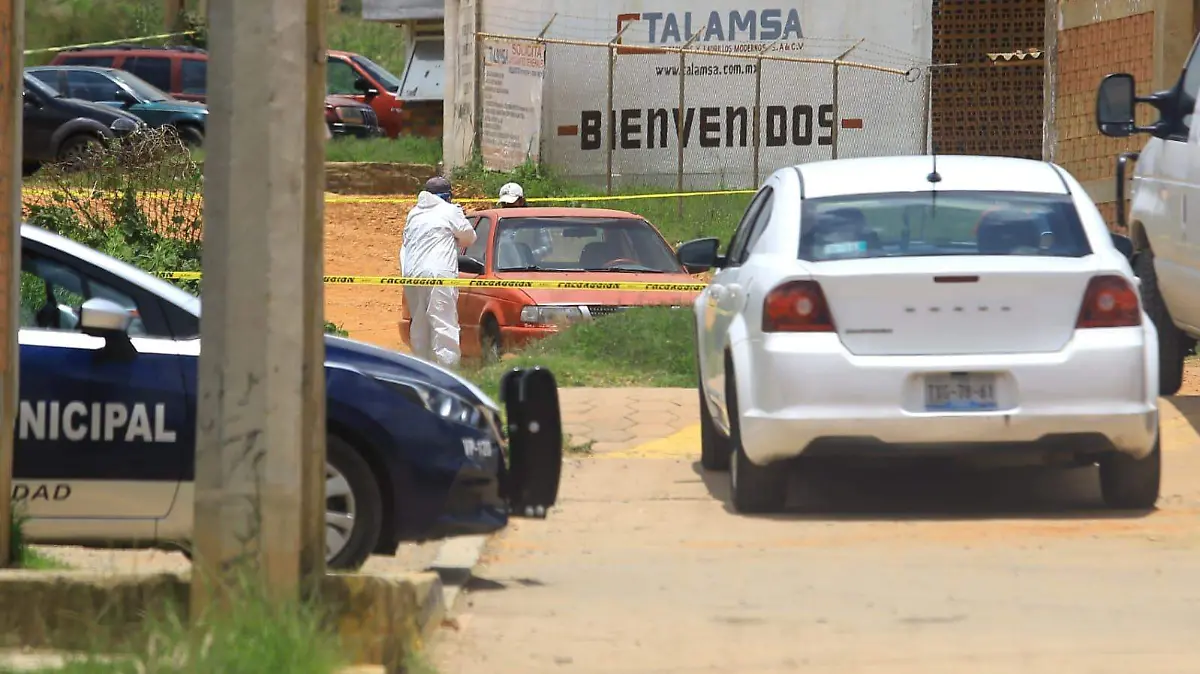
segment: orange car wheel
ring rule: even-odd
[[[500,360],[502,353],[501,337],[499,327],[494,317],[489,315],[484,318],[480,332],[481,352],[481,356],[486,363],[492,363]]]

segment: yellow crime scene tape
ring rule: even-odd
[[[115,45],[148,41],[159,39],[165,39],[173,37],[194,35],[196,31],[184,31],[186,32],[167,33],[141,37],[119,39],[106,41],[45,48],[24,50],[24,55],[59,52],[73,49],[77,49]]]
[[[577,202],[627,201],[674,198],[688,198],[712,196],[744,194],[755,194],[757,190],[724,190],[641,194],[540,197],[527,198],[526,202],[530,204],[538,203]],[[348,195],[326,194],[326,203],[410,203],[416,201],[417,196],[380,196]],[[496,199],[486,198],[467,198],[463,199],[454,199],[455,203],[463,204],[470,203],[496,203]]]
[[[729,195],[753,195],[756,190],[727,190],[615,195],[602,195],[526,198],[528,204],[573,202],[584,203],[630,201],[677,198],[690,198]],[[418,197],[407,195],[389,196],[345,195],[326,193],[324,203],[362,204],[367,203],[399,204],[414,203]],[[96,198],[105,194],[105,190],[87,190],[79,189],[57,190],[35,187],[23,188],[24,195],[46,197],[65,192],[84,198]],[[150,199],[162,199],[172,195],[164,190],[139,192],[139,197]],[[457,204],[495,204],[497,200],[489,198],[454,199]],[[196,194],[195,199],[200,200],[202,195]]]
[[[630,290],[656,292],[696,292],[704,290],[708,283],[675,283],[608,281],[505,280],[411,277],[335,275],[326,275],[322,278],[325,284],[344,285],[366,285],[427,286],[475,288],[556,289],[591,290]],[[178,280],[199,280],[203,275],[199,272],[160,272],[154,274],[160,278]]]

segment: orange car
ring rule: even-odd
[[[699,280],[679,264],[672,249],[655,227],[639,216],[623,211],[581,208],[511,208],[473,212],[467,216],[476,229],[477,239],[460,257],[460,278],[511,280],[624,281],[676,283],[695,283]],[[563,325],[609,314],[628,307],[658,305],[685,307],[695,299],[699,291],[679,292],[600,290],[489,288],[460,288],[458,304],[462,355],[492,360],[533,340],[553,334]],[[403,342],[408,346],[411,318],[405,305],[399,327]]]

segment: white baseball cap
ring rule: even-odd
[[[499,203],[511,204],[516,203],[519,199],[523,197],[523,189],[518,183],[510,182],[501,187],[499,193]]]

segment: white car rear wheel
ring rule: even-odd
[[[717,428],[709,410],[699,367],[699,359],[697,355],[697,382],[701,428],[701,465],[705,470],[714,471],[726,471],[730,469],[730,440]]]
[[[731,500],[734,510],[740,513],[775,513],[783,511],[786,505],[788,480],[787,464],[783,462],[762,466],[754,465],[746,455],[741,441],[739,412],[737,403],[736,388],[731,370],[727,370],[727,402],[731,433],[729,439],[731,451],[730,474]]]
[[[1159,497],[1161,478],[1161,450],[1157,440],[1151,454],[1138,460],[1124,454],[1114,453],[1100,461],[1100,475],[1102,496],[1107,506],[1114,509],[1143,510],[1153,509]]]

